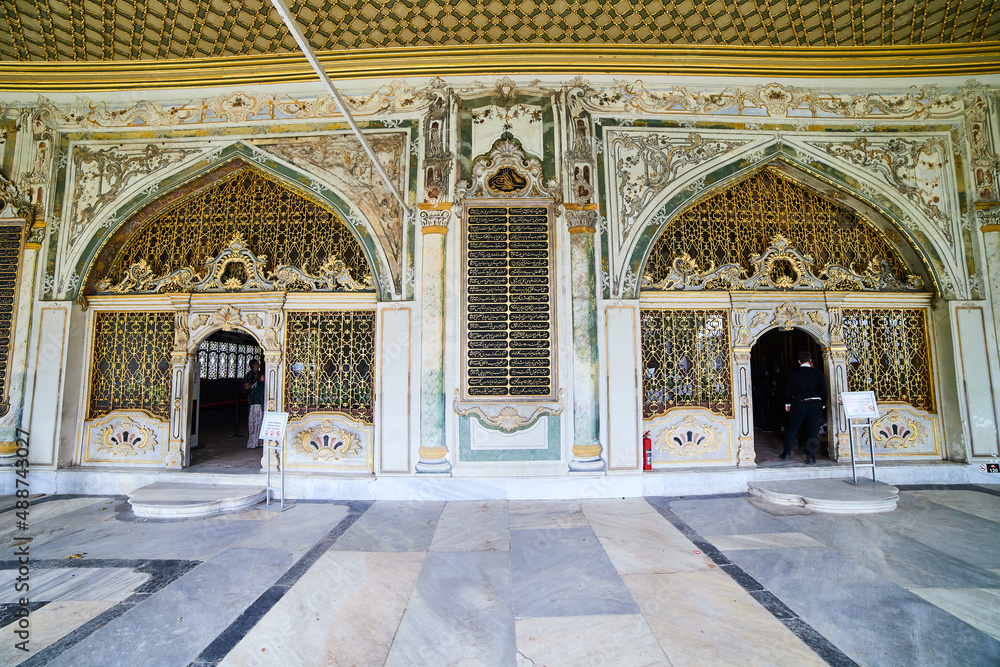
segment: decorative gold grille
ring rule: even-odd
[[[550,248],[548,208],[543,206],[478,206],[467,209],[465,232],[466,277],[465,296],[465,374],[467,395],[484,398],[537,397],[553,397],[553,373],[552,352],[553,328],[550,277]]]
[[[300,417],[313,411],[332,411],[341,412],[370,424],[373,417],[374,311],[329,311],[325,312],[289,312],[288,317],[286,346],[285,387],[286,410],[293,417]]]
[[[820,196],[773,170],[766,169],[756,173],[684,211],[664,229],[654,245],[643,274],[655,284],[670,274],[672,261],[683,253],[687,253],[701,272],[725,264],[739,264],[749,275],[753,270],[751,256],[763,254],[775,236],[783,236],[798,251],[812,256],[814,273],[831,264],[841,265],[860,274],[866,271],[870,262],[876,258],[886,261],[894,277],[903,284],[907,283],[907,266],[896,251],[882,238],[872,223],[856,212]],[[708,285],[708,289],[725,287],[722,282]]]
[[[843,338],[849,352],[847,371],[847,384],[850,391],[874,391],[878,401],[903,401],[916,408],[934,412],[934,400],[926,312],[922,309],[871,309],[844,309],[843,314]]]
[[[170,371],[171,367],[170,356],[174,341],[174,314],[170,312],[97,312],[95,316],[92,355],[93,360],[88,417],[94,419],[117,409],[142,410],[163,421],[169,421],[171,384]]]
[[[249,250],[266,261],[265,273],[270,274],[279,266],[293,266],[317,276],[328,258],[338,258],[343,261],[354,279],[361,280],[369,274],[367,259],[348,228],[333,211],[251,168],[245,168],[149,219],[127,242],[115,258],[104,276],[109,284],[118,284],[132,265],[145,259],[153,276],[163,276],[172,271],[188,267],[203,273],[205,260],[215,258],[239,234]],[[240,270],[240,265],[230,265],[227,270]]]
[[[676,407],[704,407],[717,414],[732,416],[730,349],[726,310],[642,309],[641,324],[643,372],[643,416],[648,419],[664,414],[668,409]]]
[[[243,378],[250,369],[250,364],[253,360],[262,361],[262,350],[258,345],[215,340],[205,340],[199,346],[197,353],[200,369],[200,378],[210,380]]]

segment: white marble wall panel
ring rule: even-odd
[[[549,447],[549,416],[541,416],[530,426],[510,433],[485,427],[478,419],[469,419],[470,433],[470,445],[472,450],[538,449],[543,450]]]
[[[639,305],[637,300],[606,305],[604,309],[605,332],[602,353],[607,370],[605,390],[607,403],[607,424],[608,462],[610,470],[635,469],[640,468],[641,429],[641,389],[638,376],[640,345]]]
[[[412,334],[411,309],[393,306],[379,305],[377,330],[379,359],[376,390],[377,400],[376,434],[379,450],[379,468],[381,472],[408,473],[411,467],[409,454],[411,395]]]
[[[55,444],[58,440],[65,362],[69,306],[52,301],[37,310],[37,335],[34,339],[29,350],[28,365],[33,371],[26,387],[25,402],[28,407],[24,421],[30,434],[30,447],[29,462],[34,465],[54,465],[56,460]]]
[[[996,378],[989,352],[991,348],[995,351],[995,336],[988,335],[982,307],[977,304],[955,306],[953,311],[956,343],[957,364],[963,380],[965,397],[964,405],[966,426],[971,443],[971,455],[976,456],[994,456],[998,454],[998,438],[996,409],[994,399]]]

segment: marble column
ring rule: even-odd
[[[565,206],[569,233],[571,237],[571,284],[573,321],[574,433],[573,457],[569,465],[570,471],[604,471],[607,464],[602,457],[603,449],[599,439],[598,366],[596,303],[596,278],[594,266],[594,240],[596,216],[596,205],[569,205]]]
[[[420,434],[419,459],[415,467],[417,473],[449,474],[453,466],[447,457],[448,451],[445,441],[444,350],[444,320],[445,246],[448,224],[451,218],[451,203],[433,205],[419,204],[422,230],[421,291],[421,319]]]
[[[984,252],[986,259],[986,282],[990,293],[986,296],[991,302],[994,325],[996,331],[1000,332],[1000,204],[977,204],[981,209],[976,212],[983,238]]]
[[[171,389],[167,447],[163,464],[168,468],[179,469],[189,464],[190,450],[187,446],[190,414],[190,389],[193,366],[192,357],[188,349],[190,337],[189,323],[190,294],[171,294],[170,299],[175,321],[174,332],[174,346],[171,352]]]

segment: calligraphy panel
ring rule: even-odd
[[[24,227],[20,223],[0,225],[0,415],[6,414],[9,409],[8,391],[9,387],[9,366],[11,358],[19,279],[20,260],[22,248]]]
[[[466,210],[464,232],[465,282],[464,303],[464,387],[467,398],[496,399],[552,399],[555,394],[552,350],[554,334],[551,280],[551,242],[548,206],[469,206]]]

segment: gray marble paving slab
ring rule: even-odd
[[[401,552],[408,551],[424,551],[428,549],[432,541],[437,523],[445,504],[441,502],[377,501],[336,541],[332,549],[346,551]]]
[[[174,667],[188,664],[263,592],[273,584],[294,562],[293,556],[282,551],[269,549],[229,549],[198,566],[124,615],[113,620],[83,641],[48,663],[53,665],[106,667],[120,658],[133,665]]]
[[[74,567],[36,570],[30,574],[30,600],[35,601],[54,601],[59,600],[82,601],[96,601],[109,600],[117,602],[126,598],[137,588],[149,579],[149,574],[134,571],[129,568],[82,568]],[[13,603],[26,594],[16,590],[16,579],[18,575],[17,570],[2,570],[0,574],[0,603]]]
[[[785,522],[800,529],[804,533],[857,563],[905,588],[922,587],[1000,587],[1000,576],[952,556],[915,539],[903,528],[875,518],[871,515],[845,516],[813,515],[784,518]]]
[[[475,502],[447,502],[439,520],[430,547],[430,551],[509,551],[508,515],[506,501],[477,501]]]
[[[682,500],[670,502],[670,508],[696,531],[702,535],[768,534],[772,533],[791,532],[795,530],[776,518],[750,504],[746,498],[716,498],[701,500]]]
[[[607,615],[603,616],[523,619],[516,621],[517,647],[520,667],[548,665],[626,665],[630,667],[655,667],[670,664],[664,652],[643,616],[639,615]]]
[[[821,543],[805,534],[797,532],[787,533],[757,534],[706,536],[704,538],[722,551],[745,549],[766,549],[788,547],[823,547]]]
[[[727,555],[829,640],[853,659],[863,665],[911,667],[918,665],[1000,665],[1000,642],[911,593],[829,549],[794,549],[750,550],[733,551]]]
[[[433,665],[513,665],[515,660],[516,642],[508,553],[503,552],[430,552],[426,559],[386,660],[386,666]]]
[[[267,548],[287,550],[301,555],[332,530],[347,514],[349,508],[345,505],[318,503],[304,503],[295,505],[274,517],[260,524],[249,534],[232,544],[232,548]]]
[[[39,558],[38,553],[49,542],[71,535],[85,535],[100,529],[104,525],[112,525],[119,522],[115,517],[116,500],[109,502],[105,499],[99,497],[96,502],[82,502],[74,508],[64,512],[57,510],[68,509],[68,505],[58,506],[59,501],[51,501],[28,510],[28,528],[25,532],[14,528],[0,536],[0,560],[10,559],[15,552],[14,540],[10,539],[14,534],[25,534],[32,537],[31,548],[32,557]],[[56,503],[57,511],[48,516],[41,510],[51,503]],[[87,498],[70,500],[90,501]]]
[[[84,517],[78,517],[74,526],[68,527],[42,544],[32,541],[31,556],[37,559],[63,559],[74,553],[86,553],[86,558],[145,559],[151,558],[164,559],[207,560],[254,530],[257,522],[247,521],[228,521],[216,519],[200,519],[172,522],[126,522],[113,519],[95,523]],[[75,512],[56,518],[57,522],[72,520]]]
[[[27,511],[29,526],[36,525],[40,522],[49,521],[59,516],[84,508],[95,506],[101,507],[113,505],[114,501],[106,497],[84,497],[82,498],[70,498],[49,500],[35,504],[30,502]],[[0,534],[24,532],[17,528],[17,523],[21,520],[18,511],[11,511],[0,514]]]
[[[915,497],[942,505],[981,518],[995,522],[1000,524],[1000,496],[967,489],[932,489],[930,490],[909,490],[902,492],[909,496]]]
[[[1000,639],[1000,589],[940,588],[912,589],[913,593],[982,631],[996,639]]]
[[[510,559],[514,596],[514,607],[517,618],[550,617],[638,613],[638,608],[592,529],[588,527],[541,530],[512,530]]]
[[[1000,568],[1000,533],[994,522],[909,495],[902,493],[895,512],[883,515],[871,515],[873,522],[890,529],[904,532],[912,538],[961,560],[981,568]]]
[[[512,501],[508,503],[509,521],[510,530],[557,529],[583,527],[589,525],[587,519],[583,513],[580,501],[560,500],[550,500],[546,501]]]
[[[32,612],[30,618],[30,637],[29,652],[20,651],[15,645],[24,640],[13,633],[17,630],[17,624],[12,623],[0,628],[0,664],[11,667],[29,659],[50,645],[113,606],[115,601],[64,601],[50,603]]]

